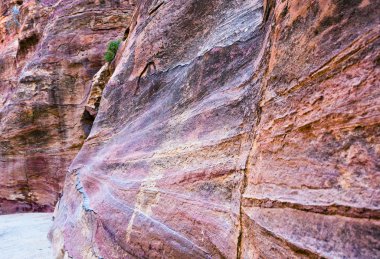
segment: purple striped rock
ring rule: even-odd
[[[380,54],[379,0],[347,1],[315,1],[189,0],[155,1],[138,1],[129,29],[129,35],[118,53],[115,70],[105,89],[91,133],[69,168],[62,197],[56,208],[54,225],[50,234],[56,255],[80,258],[298,258],[338,257],[375,258],[380,256],[379,196],[380,110],[379,60]]]

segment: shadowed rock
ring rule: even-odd
[[[90,91],[92,78],[103,65],[103,53],[109,40],[121,37],[129,24],[134,4],[127,2],[117,4],[113,1],[100,2],[87,0],[63,1],[40,0],[18,1],[4,0],[0,4],[0,135],[0,214],[22,211],[52,211],[61,191],[68,166],[81,147],[93,124],[81,120]],[[20,10],[15,24],[14,8]]]

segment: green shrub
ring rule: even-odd
[[[104,55],[104,57],[105,61],[110,62],[115,58],[116,54],[121,42],[121,40],[113,40],[115,41],[110,41],[108,44],[107,49]]]
[[[109,52],[111,51],[106,51],[106,54],[105,52],[104,57],[105,61],[110,62],[115,58],[115,53]]]

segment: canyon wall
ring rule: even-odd
[[[380,47],[380,1],[376,0],[264,0],[174,0],[140,0],[137,5],[130,26],[124,25],[130,33],[117,55],[116,68],[104,91],[99,110],[90,134],[68,171],[62,197],[56,207],[54,224],[50,236],[57,256],[77,258],[340,258],[380,258],[380,85],[379,81]]]
[[[103,64],[103,54],[108,41],[123,36],[125,27],[130,21],[134,4],[127,1],[105,0],[98,1],[86,0],[63,0],[59,1],[43,0],[16,1],[5,0],[0,3],[0,138],[0,214],[21,211],[49,211],[53,209],[63,185],[65,174],[70,163],[79,150],[93,125],[91,117],[83,116],[92,78]]]

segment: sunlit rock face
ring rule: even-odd
[[[0,186],[0,213],[10,213],[20,211],[51,211],[61,190],[68,167],[70,163],[79,150],[91,127],[92,121],[81,118],[90,89],[91,79],[103,64],[103,53],[108,41],[123,35],[125,26],[129,25],[133,7],[133,3],[113,1],[68,0],[58,1],[35,0],[25,1],[7,1],[0,2],[0,31]]]
[[[251,258],[346,257],[374,258],[380,256],[379,191],[380,173],[380,104],[379,63],[380,52],[379,1],[327,1],[191,0],[157,1],[142,0],[137,4],[127,39],[117,57],[116,69],[104,91],[97,116],[89,137],[70,167],[66,180],[62,198],[56,208],[56,219],[51,233],[56,255],[77,258]]]

